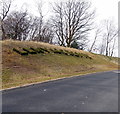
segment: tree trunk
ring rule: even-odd
[[[5,40],[6,39],[5,35],[6,37],[4,28],[3,26],[3,23],[1,23],[2,36],[2,40]]]
[[[114,39],[113,47],[112,47],[111,58],[113,56],[114,48],[116,39]]]
[[[107,40],[106,52],[106,56],[108,56],[108,46],[109,42]]]
[[[89,51],[90,52],[92,52],[93,46],[95,45],[96,39],[98,37],[95,37],[94,41]]]

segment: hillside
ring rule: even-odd
[[[64,77],[89,73],[102,71],[113,70],[118,68],[118,58],[107,57],[105,56],[94,54],[80,50],[52,45],[45,43],[31,42],[33,41],[28,42],[12,41],[9,40],[5,41],[1,41],[2,45],[2,79],[3,85],[2,83],[3,88],[7,88],[12,87],[23,85],[28,83],[39,82],[47,80],[49,80]]]

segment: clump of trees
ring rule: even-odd
[[[109,19],[105,20],[104,20],[100,23],[102,23],[102,26],[99,25],[95,30],[94,40],[89,50],[90,52],[94,52],[94,50],[97,50],[98,53],[101,54],[108,56],[113,56],[115,48],[117,45],[117,40],[119,31],[117,27],[115,25],[113,20]],[[97,41],[98,39],[100,43],[99,42],[99,46]]]
[[[1,19],[2,36],[2,40],[9,39],[17,40],[22,41],[28,40],[39,41],[49,43],[53,43],[54,33],[54,32],[51,26],[48,22],[44,23],[42,13],[40,2],[38,5],[37,3],[38,11],[40,15],[39,17],[32,16],[26,11],[28,10],[14,11],[10,12],[11,4],[12,6],[12,1],[10,0],[4,0],[1,2],[1,6],[2,6],[0,15]]]
[[[28,12],[19,12],[15,11],[13,12],[8,16],[7,17],[4,21],[4,27],[6,34],[6,38],[10,38],[14,40],[18,40],[23,41],[21,40],[26,40],[27,37],[29,33],[31,24],[31,21],[27,13]]]
[[[114,25],[112,21],[108,20],[105,21],[102,28],[98,27],[94,29],[93,24],[94,26],[95,10],[91,8],[91,3],[87,1],[81,0],[72,0],[62,1],[58,3],[54,3],[53,8],[53,16],[46,21],[45,22],[42,10],[42,6],[43,6],[42,2],[40,1],[36,3],[36,7],[39,15],[38,17],[30,15],[27,10],[15,11],[15,10],[11,12],[10,10],[12,5],[13,0],[1,0],[0,5],[0,12],[1,24],[2,36],[2,40],[9,39],[17,40],[22,41],[29,40],[41,42],[44,42],[52,44],[56,44],[62,46],[75,48],[83,50],[87,50],[91,52],[95,52],[96,48],[99,52],[97,53],[103,54],[107,56],[113,56],[114,51],[116,42],[117,34],[118,36],[118,31],[116,27]],[[95,30],[94,40],[91,45],[92,46],[87,47],[90,40],[89,34],[91,30]],[[96,45],[98,39],[101,39],[101,43],[98,45]]]

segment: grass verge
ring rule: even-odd
[[[3,89],[17,86],[21,86],[21,85],[33,83],[47,81],[45,80],[50,80],[59,78],[72,76],[79,75],[96,72],[114,70],[118,69],[118,58],[106,57],[107,56],[98,55],[83,51],[75,49],[56,46],[44,43],[30,42],[9,41],[8,41],[1,41],[3,49],[2,50],[2,59],[3,57],[2,66],[3,64],[2,71],[2,87]],[[41,53],[29,54],[25,56],[23,56],[13,51],[13,48],[18,49],[18,48],[23,49],[33,48],[34,49],[42,48],[42,49],[46,50],[46,52],[45,53]],[[82,57],[70,56],[66,54],[62,54],[63,50],[65,52],[69,52],[76,53],[81,55],[85,55],[88,57]],[[62,52],[60,53],[56,53],[50,52],[50,51],[51,50],[55,50],[56,52],[62,50]],[[50,53],[47,52],[47,50],[49,51]],[[93,59],[89,59],[89,57],[91,58]]]

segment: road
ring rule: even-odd
[[[107,72],[97,73],[91,74],[87,74],[89,75],[75,77],[62,79],[56,81],[52,81],[35,85],[22,88],[5,91],[2,92],[3,102],[2,109],[3,107],[3,112],[118,112],[118,72],[114,71],[111,71]]]

